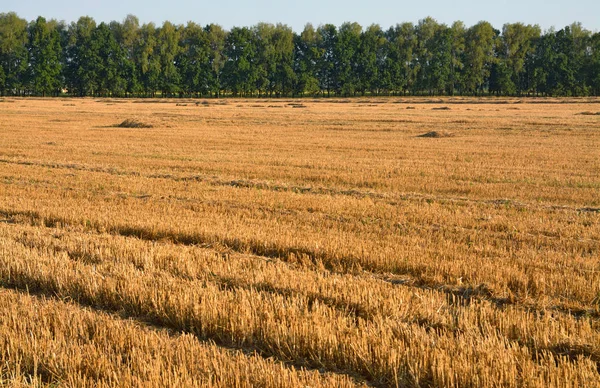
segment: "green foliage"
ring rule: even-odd
[[[112,94],[121,95],[125,92],[126,87],[126,83],[122,75],[124,70],[122,64],[124,55],[122,47],[117,43],[116,39],[108,25],[101,23],[92,35],[92,39],[96,44],[98,62],[96,64],[98,77],[97,84],[97,94],[105,96]]]
[[[412,23],[405,23],[389,29],[386,34],[387,40],[387,56],[384,62],[385,86],[388,90],[405,92],[412,89],[416,78],[416,72],[413,63],[414,51],[416,47],[417,41],[414,27]]]
[[[214,93],[217,98],[220,94],[222,89],[222,81],[221,77],[227,58],[225,55],[224,50],[227,33],[220,25],[211,24],[206,27],[205,30],[207,34],[209,46],[209,57],[208,61],[209,69],[207,77],[207,87],[210,92]]]
[[[181,80],[181,90],[188,95],[200,95],[205,94],[210,90],[208,77],[210,73],[210,65],[209,61],[210,47],[208,34],[202,27],[190,21],[181,34],[181,38],[179,44],[180,48],[180,52],[177,57],[176,64],[180,72]]]
[[[296,81],[293,67],[294,65],[294,35],[291,29],[287,26],[279,24],[275,25],[264,23],[259,23],[254,29],[257,53],[257,65],[259,69],[257,83],[256,87],[259,92],[263,91],[270,96],[274,95],[290,94],[294,87]]]
[[[322,52],[319,47],[319,36],[317,32],[311,24],[307,24],[300,35],[294,35],[294,49],[295,57],[293,70],[296,76],[293,93],[296,95],[301,95],[305,94],[314,95],[320,93],[318,65],[321,59]]]
[[[588,71],[592,71],[594,65],[593,54],[593,49],[590,43],[592,41],[591,34],[576,24],[557,31],[550,31],[541,37],[538,42],[535,54],[534,86],[536,93],[559,96],[579,96],[588,94],[591,90],[585,82],[591,78],[586,75],[586,61]]]
[[[0,92],[3,94],[21,89],[26,81],[25,77],[28,65],[28,55],[27,46],[28,42],[27,21],[18,17],[15,13],[0,13]]]
[[[158,48],[157,33],[155,25],[152,23],[144,24],[140,29],[140,39],[136,51],[136,60],[140,75],[141,84],[146,95],[154,96],[159,87],[159,83],[161,75],[160,56],[159,58]]]
[[[59,34],[56,28],[42,17],[38,17],[36,21],[31,24],[29,28],[29,46],[30,80],[32,89],[35,94],[39,94],[43,96],[50,94],[58,94],[60,86],[60,77],[62,64],[61,59],[62,50],[60,45]]]
[[[0,90],[4,91],[6,88],[6,76],[3,68],[1,66],[0,69]]]
[[[356,58],[357,62],[356,72],[357,84],[358,90],[364,95],[367,90],[374,94],[378,94],[384,86],[380,79],[380,74],[382,73],[386,52],[385,53],[386,40],[384,34],[379,25],[372,25],[363,32],[360,38],[360,44]]]
[[[492,66],[495,60],[494,53],[494,48],[496,33],[491,25],[487,22],[480,22],[467,30],[465,40],[464,64],[465,68],[464,85],[466,93],[478,94],[483,92],[486,82],[489,78]]]
[[[81,17],[77,22],[69,27],[69,38],[66,53],[68,60],[66,68],[67,80],[67,87],[73,93],[79,96],[83,96],[90,95],[96,92],[99,87],[99,83],[98,64],[100,60],[98,57],[98,43],[95,39],[94,34],[96,27],[95,21],[89,17]]]
[[[336,68],[336,49],[338,37],[338,32],[336,27],[331,24],[327,24],[317,29],[317,46],[319,53],[319,59],[317,63],[317,77],[319,81],[321,91],[327,91],[327,95],[329,96],[333,90],[338,89],[337,84],[338,72]]]
[[[451,67],[453,58],[452,45],[452,41],[453,37],[451,29],[444,25],[440,25],[436,30],[431,40],[430,40],[428,49],[431,53],[427,69],[427,77],[428,81],[426,83],[431,94],[442,94],[450,87],[451,77]]]
[[[433,18],[429,17],[420,21],[415,28],[416,43],[412,60],[413,67],[416,77],[413,93],[418,90],[427,91],[432,95],[431,85],[433,80],[432,75],[433,58],[436,50],[434,37],[439,27],[438,23]]]
[[[180,37],[180,30],[170,22],[166,21],[158,32],[157,46],[158,52],[158,59],[160,67],[159,87],[164,95],[169,96],[180,91],[180,77],[179,70],[175,64],[175,59],[180,51],[179,43]]]
[[[334,69],[333,76],[336,93],[346,96],[354,94],[357,90],[359,80],[357,75],[358,69],[359,51],[361,40],[362,27],[357,23],[344,23],[339,29],[337,35],[337,39],[335,40],[333,53],[334,57]]]
[[[450,95],[454,95],[456,90],[462,91],[464,89],[463,85],[464,65],[463,61],[464,57],[465,44],[466,28],[463,22],[458,21],[453,24],[450,29],[451,33],[451,52],[450,73],[450,78],[447,85],[447,93]]]
[[[497,56],[498,60],[497,75],[497,85],[496,92],[511,95],[517,94],[521,95],[524,91],[528,91],[530,84],[526,66],[527,59],[535,52],[534,42],[540,37],[541,31],[539,26],[524,25],[523,23],[504,24],[501,38],[497,43]]]
[[[587,82],[591,86],[592,90],[592,94],[596,95],[600,95],[600,33],[595,33],[590,39],[590,50],[591,52],[586,65]]]
[[[0,18],[0,94],[24,94],[57,95],[64,87],[75,96],[157,96],[219,96],[223,94],[238,96],[336,95],[341,96],[392,94],[444,95],[467,94],[527,95],[534,94],[565,96],[600,95],[600,38],[598,33],[592,34],[577,22],[558,31],[551,30],[542,34],[540,27],[519,23],[505,24],[501,32],[485,21],[468,28],[460,21],[448,26],[428,17],[416,24],[406,23],[396,25],[384,31],[376,24],[364,29],[357,23],[344,23],[339,28],[329,23],[315,28],[309,23],[299,35],[286,25],[261,23],[251,27],[234,27],[229,32],[214,23],[203,27],[191,22],[184,26],[165,22],[158,28],[152,23],[141,25],[135,16],[129,14],[123,21],[97,24],[91,17],[83,17],[68,26],[53,20],[47,22],[42,16],[29,24],[14,13],[1,13]]]
[[[139,80],[140,74],[136,65],[136,50],[140,37],[140,28],[138,18],[132,15],[128,15],[122,23],[115,22],[111,22],[110,26],[111,30],[115,37],[117,43],[120,47],[119,57],[120,76],[124,83],[124,95],[139,94],[143,89]]]
[[[250,28],[244,27],[242,28],[234,27],[226,38],[224,51],[227,58],[223,71],[226,79],[226,85],[235,96],[241,95],[246,96],[252,95],[261,85],[264,81],[265,73],[265,69],[258,65],[259,58],[258,57],[256,36]]]

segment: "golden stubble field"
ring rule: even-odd
[[[160,100],[24,99],[0,98],[0,385],[119,386],[386,386],[535,387],[600,386],[600,114],[600,100],[435,99],[271,100]],[[124,120],[140,121],[152,128],[119,128]],[[434,131],[441,137],[418,137]]]

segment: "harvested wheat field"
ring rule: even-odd
[[[0,386],[223,386],[315,387],[322,386],[497,387],[600,387],[600,114],[600,100],[441,99],[205,100],[4,99],[0,103]]]

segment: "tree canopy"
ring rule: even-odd
[[[263,23],[248,27],[233,27],[229,32],[214,24],[203,26],[190,22],[185,25],[176,25],[166,21],[160,27],[151,23],[141,24],[135,16],[129,15],[122,22],[98,23],[87,15],[68,25],[41,17],[29,22],[12,13],[0,13],[0,95],[55,95],[66,93],[75,96],[261,96],[278,96],[435,95],[493,95],[600,96],[600,32],[592,33],[577,22],[558,30],[542,31],[539,26],[520,23],[505,24],[500,30],[484,21],[469,27],[458,21],[449,26],[429,17],[414,23],[401,23],[384,30],[378,25],[363,27],[357,23],[327,24],[315,27],[309,23],[299,34],[286,25]]]

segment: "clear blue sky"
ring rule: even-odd
[[[165,19],[179,25],[191,20],[200,24],[217,23],[228,29],[234,26],[251,26],[258,22],[285,23],[299,33],[308,21],[316,25],[330,23],[338,26],[346,21],[355,21],[364,26],[377,23],[385,29],[397,23],[408,21],[415,23],[426,16],[431,16],[439,22],[448,24],[461,19],[468,27],[484,19],[499,29],[507,22],[523,22],[527,24],[539,24],[543,30],[553,26],[559,29],[575,21],[581,21],[584,27],[593,31],[600,31],[600,0],[506,0],[488,1],[466,0],[415,0],[408,2],[393,0],[363,1],[355,0],[303,0],[291,1],[259,0],[255,1],[227,0],[202,1],[198,0],[75,0],[0,0],[0,12],[13,11],[29,21],[41,15],[49,19],[53,18],[68,22],[75,21],[81,16],[92,16],[97,22],[122,21],[127,14],[135,14],[142,24],[151,21],[161,25]]]

